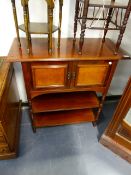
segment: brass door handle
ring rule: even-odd
[[[67,79],[70,80],[71,78],[71,73],[69,71],[67,74]]]
[[[74,81],[76,77],[76,73],[74,72],[71,74],[69,71],[67,74],[67,79],[70,80],[72,78]]]

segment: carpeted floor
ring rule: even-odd
[[[122,159],[100,144],[98,141],[112,115],[114,110],[116,106],[116,102],[109,102],[104,105],[104,109],[101,115],[100,122],[98,126],[94,129],[91,123],[72,125],[63,126],[55,127],[49,127],[37,130],[36,134],[33,133],[30,124],[28,117],[28,109],[24,107],[23,111],[21,129],[19,157],[17,159],[0,161],[0,175],[131,175],[131,166],[129,163]]]

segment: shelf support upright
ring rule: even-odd
[[[21,3],[23,7],[24,17],[24,23],[26,35],[27,47],[27,52],[29,55],[30,51],[30,37],[31,39],[29,32],[29,18],[28,5],[28,1],[30,0],[21,0]]]
[[[28,2],[27,5],[27,17],[28,25],[30,23],[30,19],[29,10]],[[29,31],[29,39],[31,43],[31,36]]]
[[[78,21],[79,9],[79,4],[80,0],[76,0],[75,11],[74,24],[74,40],[73,41],[75,45],[76,38],[77,26]]]
[[[111,0],[111,5],[110,3],[111,7],[109,8],[108,15],[106,21],[106,23],[104,29],[104,34],[102,42],[105,42],[105,38],[108,31],[109,24],[111,21],[113,13],[112,14],[113,10],[113,6],[112,8],[114,1],[115,3],[115,0]]]
[[[97,112],[96,117],[96,122],[93,122],[94,126],[96,126],[98,121],[99,116],[102,111],[102,110],[106,96],[108,92],[109,87],[113,76],[116,69],[116,67],[118,63],[118,61],[114,61],[114,63],[110,62],[109,63],[110,67],[111,65],[110,76],[108,78],[106,86],[104,92],[102,94],[102,98],[100,102],[100,106]]]
[[[84,6],[82,20],[81,31],[79,45],[79,54],[82,54],[82,49],[84,42],[84,38],[86,26],[87,16],[88,12],[89,2],[91,0],[84,0]]]
[[[49,0],[47,1],[48,5],[48,50],[49,54],[52,54],[52,38],[53,24],[53,16],[54,2],[53,0]]]
[[[117,54],[122,40],[124,32],[125,32],[126,26],[130,15],[131,7],[131,0],[129,0],[128,3],[127,7],[123,21],[123,23],[120,30],[120,34],[119,34],[115,49],[115,54]]]
[[[13,12],[14,19],[16,31],[18,43],[19,44],[19,48],[21,48],[21,45],[19,33],[18,22],[16,9],[16,5],[15,0],[11,0],[12,4]]]
[[[58,37],[58,50],[60,47],[60,43],[61,35],[61,31],[62,17],[62,10],[63,4],[63,0],[59,0],[59,24]]]

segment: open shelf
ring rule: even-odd
[[[50,94],[46,94],[36,97],[32,100],[32,109],[33,113],[45,112],[52,111],[72,110],[76,109],[80,109],[95,108],[99,107],[99,101],[95,92],[72,92],[70,93],[62,93]]]
[[[91,122],[95,121],[95,117],[93,111],[90,109],[83,109],[79,110],[75,110],[67,111],[51,112],[45,113],[33,114],[33,122],[35,126],[35,127],[39,127],[52,126],[61,125],[70,124],[74,124],[86,122]]]
[[[49,32],[48,28],[48,24],[46,23],[40,23],[30,22],[29,25],[29,33],[32,34],[48,34]],[[22,25],[19,25],[19,29],[23,31],[24,32],[25,32],[25,28],[24,24],[20,24]],[[58,30],[58,27],[53,25],[53,29],[52,33],[53,33]]]

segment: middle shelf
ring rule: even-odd
[[[67,125],[65,124],[75,124],[87,122],[92,122],[96,120],[94,112],[90,109],[79,109],[77,110],[66,111],[52,112],[42,113],[34,114],[33,116],[33,120],[34,126],[38,128],[48,126]]]
[[[53,111],[57,111],[81,109],[94,108],[98,108],[99,106],[99,101],[95,92],[89,91],[91,92],[70,92],[51,94],[44,94],[34,98],[33,100],[32,98],[32,112],[35,113],[46,112]]]
[[[29,33],[32,34],[49,34],[48,24],[46,23],[42,23],[30,22],[29,25]],[[25,26],[26,25],[23,24],[19,25],[19,29],[23,31],[24,33],[25,31]],[[53,25],[53,28],[52,33],[53,33],[58,30],[58,27]]]

